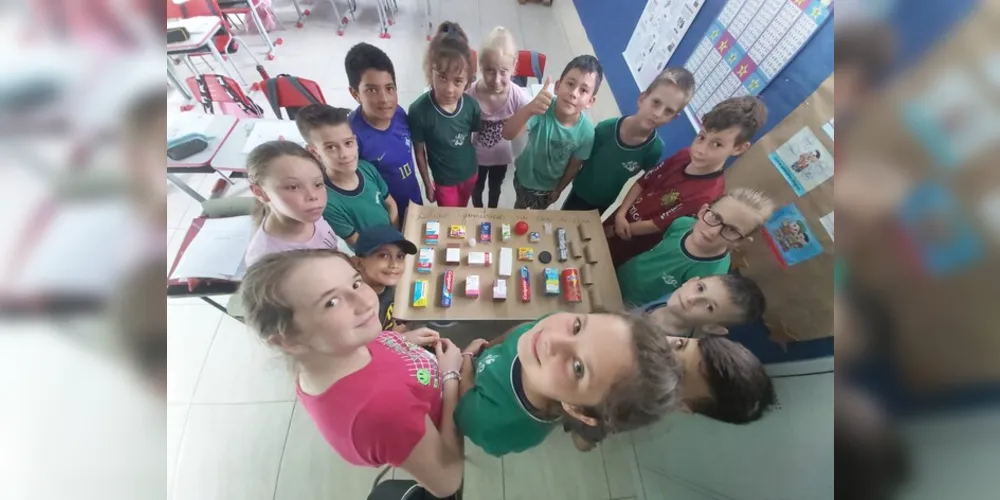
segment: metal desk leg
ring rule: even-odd
[[[169,82],[183,95],[185,99],[189,101],[193,99],[193,97],[187,88],[180,79],[176,73],[174,68],[174,64],[168,56],[167,74]]]
[[[229,78],[233,78],[233,75],[230,73],[225,64],[225,61],[215,45],[214,40],[213,42],[210,38],[207,44],[214,58],[219,64],[221,71],[225,73]],[[238,74],[239,80],[241,84],[244,88],[248,86],[247,82],[243,78],[241,74]]]
[[[175,175],[176,174],[167,173],[167,179],[173,184],[195,200],[200,203],[204,202],[205,198]]]
[[[273,56],[275,49],[273,44],[270,39],[269,35],[265,29],[252,0],[248,0],[248,3],[251,17],[262,38],[263,38],[268,49],[268,55]],[[260,0],[256,0],[259,6]]]

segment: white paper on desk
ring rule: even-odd
[[[194,278],[209,278],[231,280],[240,279],[243,265],[243,258],[252,237],[256,229],[250,216],[205,219],[201,229],[189,245],[181,258],[175,271],[171,277],[175,279]]]
[[[274,121],[269,120],[263,121],[255,122],[242,151],[244,154],[248,154],[259,145],[266,142],[278,140],[286,140],[295,142],[301,145],[305,146],[306,142],[302,137],[294,121]]]
[[[167,143],[186,134],[197,134],[206,135],[215,117],[211,115],[190,112],[184,113],[168,113]]]

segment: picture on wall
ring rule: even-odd
[[[981,259],[984,253],[982,241],[965,214],[958,199],[943,185],[934,181],[929,181],[914,190],[901,206],[899,218],[905,236],[904,240],[910,247],[908,253],[915,256],[922,270],[932,276],[943,276],[952,274],[967,268]]]
[[[771,161],[789,184],[794,192],[799,196],[803,196],[809,191],[833,177],[834,173],[834,160],[832,156],[808,126],[802,129],[794,135],[784,144],[769,155]]]
[[[784,268],[811,259],[823,253],[823,248],[817,237],[809,227],[804,216],[794,204],[789,204],[778,209],[765,224],[763,233],[766,241],[776,259]]]
[[[639,89],[644,90],[666,66],[684,35],[702,7],[704,2],[700,0],[648,0],[634,31],[622,55]]]
[[[731,97],[757,95],[780,73],[833,13],[833,0],[729,0],[718,16],[711,24],[684,66],[694,74],[697,85],[695,94],[685,112],[696,130],[700,128],[701,117],[720,102]]]

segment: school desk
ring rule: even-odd
[[[207,48],[223,73],[230,78],[234,78],[226,68],[225,61],[213,41],[213,37],[222,27],[221,18],[214,16],[197,16],[188,18],[167,20],[167,29],[184,27],[188,31],[191,37],[187,40],[166,45],[166,55],[171,56],[178,56],[186,59],[192,52],[199,52]]]
[[[213,199],[202,202],[202,215],[193,220],[184,238],[176,256],[172,260],[167,283],[167,298],[174,298],[197,297],[226,314],[241,320],[235,313],[231,313],[228,307],[221,305],[215,298],[225,295],[235,295],[239,287],[239,281],[213,279],[176,279],[172,276],[185,252],[202,228],[205,221],[210,218],[232,217],[248,215],[252,212],[254,201],[253,197],[229,197],[231,198]],[[243,255],[232,257],[242,259]]]
[[[176,174],[193,173],[203,173],[207,174],[216,173],[210,162],[216,157],[222,145],[236,126],[238,119],[232,116],[224,115],[204,115],[211,119],[203,134],[211,138],[207,148],[201,152],[179,161],[175,161],[167,158],[167,176],[168,180],[198,202],[204,202],[205,198],[179,178]],[[181,137],[186,132],[182,131],[176,136]]]
[[[300,138],[294,128],[294,122],[288,120],[270,119],[240,118],[237,123],[221,146],[218,152],[212,160],[211,165],[213,169],[227,175],[231,178],[243,178],[247,176],[246,161],[248,154],[244,149],[253,132],[255,125],[262,123],[289,125],[289,133],[294,132],[295,136],[286,139],[298,142]],[[283,137],[276,136],[265,138],[271,140],[278,140]]]

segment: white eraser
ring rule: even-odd
[[[505,247],[501,248],[499,262],[499,275],[503,277],[509,277],[512,275],[513,257],[513,248]]]

